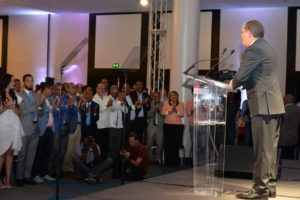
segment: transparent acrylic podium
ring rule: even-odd
[[[198,76],[196,77],[189,77],[194,79],[194,123],[195,121],[194,130],[193,148],[194,166],[194,192],[198,195],[218,197],[223,193],[224,183],[224,169],[225,157],[224,155],[225,151],[220,151],[221,147],[225,147],[226,133],[226,115],[227,95],[227,91],[231,90],[231,87],[227,84],[203,77],[204,76]]]

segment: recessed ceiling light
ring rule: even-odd
[[[147,6],[149,4],[148,0],[140,0],[140,5],[143,6]]]

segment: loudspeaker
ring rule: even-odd
[[[225,148],[221,145],[219,153],[220,156],[218,160],[218,167],[215,172],[216,177],[217,176],[222,176],[222,170],[220,169],[221,161],[222,163],[224,159],[223,155],[225,150],[225,156],[224,177],[251,179],[252,179],[252,173],[254,160],[253,155],[253,147],[243,146],[234,146],[226,145]],[[278,149],[277,158],[277,180],[280,178],[281,174],[281,151],[282,150]]]
[[[222,176],[222,169],[220,169],[221,163],[224,159],[223,155],[225,150],[225,160],[224,173],[224,177],[241,178],[250,179],[252,178],[253,160],[253,151],[252,147],[240,146],[234,146],[226,145],[225,148],[221,145],[219,153],[220,156],[218,160],[218,167],[219,167],[215,172],[216,176]]]

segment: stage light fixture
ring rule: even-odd
[[[143,6],[147,6],[149,4],[149,0],[140,0],[140,5]]]

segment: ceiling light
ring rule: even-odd
[[[149,2],[147,1],[149,0],[140,0],[140,5],[143,6],[147,6]]]

